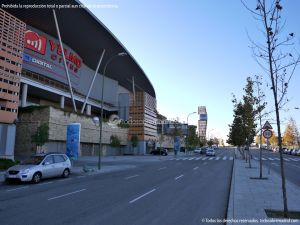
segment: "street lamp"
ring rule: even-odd
[[[189,132],[188,122],[189,116],[190,116],[197,113],[198,112],[192,112],[188,114],[187,119],[187,137],[188,139]],[[188,146],[188,140],[186,142],[187,147],[186,145],[187,148]],[[185,150],[185,152],[186,152],[186,151]]]
[[[115,55],[110,58],[109,58],[104,67],[102,78],[101,96],[101,111],[99,124],[100,130],[99,144],[98,161],[98,170],[102,169],[101,168],[101,161],[102,143],[102,130],[103,112],[103,104],[104,86],[104,80],[107,67],[115,58],[123,56],[126,56],[127,54],[126,52],[122,52]]]

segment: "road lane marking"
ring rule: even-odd
[[[183,174],[179,176],[175,178],[173,179],[176,180],[177,180],[183,177],[184,175]]]
[[[233,157],[230,157],[229,160],[233,160]]]
[[[275,159],[271,158],[267,158],[272,161]]]
[[[162,170],[166,169],[168,167],[162,167],[158,169],[159,171]]]
[[[37,184],[40,186],[41,186],[53,183],[52,181],[49,182]]]
[[[213,160],[214,158],[215,157],[211,157],[207,160]]]
[[[226,160],[228,158],[225,156],[224,155],[223,160]]]
[[[135,174],[137,175],[133,175],[125,178],[123,178],[127,180],[130,179],[140,176],[141,175]]]
[[[291,161],[289,159],[285,158],[283,159],[286,161]]]
[[[266,159],[262,157],[262,160],[265,161]]]
[[[196,170],[200,167],[196,166],[198,167],[193,168],[193,170]]]
[[[256,157],[253,157],[255,161],[256,160],[260,160]]]
[[[205,157],[203,158],[201,159],[204,160],[205,160],[209,157]]]
[[[144,197],[155,191],[156,191],[156,189],[152,189],[152,190],[134,199],[129,202],[131,204]]]
[[[293,161],[298,161],[298,159],[288,158]]]
[[[24,186],[24,187],[17,188],[6,190],[6,192],[8,192],[20,190],[28,188],[28,186]]]
[[[190,158],[187,160],[194,160],[194,158]]]
[[[47,200],[49,201],[64,197],[75,194],[81,192],[88,190],[86,189],[83,189],[79,190],[72,192],[62,195],[50,198]]]
[[[220,158],[221,157],[216,157],[216,160],[219,160]]]
[[[197,157],[196,160],[199,160],[203,157]]]

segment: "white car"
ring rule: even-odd
[[[207,149],[206,154],[206,156],[215,156],[215,152],[214,149]]]
[[[50,153],[46,154],[39,154],[32,156],[18,165],[11,167],[6,171],[5,175],[5,179],[7,182],[15,180],[20,181],[31,181],[34,183],[39,183],[43,178],[58,177],[56,176],[68,177],[71,171],[71,162],[67,155],[60,153]]]
[[[201,148],[196,148],[198,149],[194,149],[194,153],[202,154],[200,153],[202,152]]]

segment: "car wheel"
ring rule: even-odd
[[[36,172],[33,176],[32,178],[32,182],[34,183],[38,183],[42,180],[41,179],[42,176],[40,172]]]
[[[70,174],[70,170],[69,169],[65,169],[63,172],[62,177],[67,178]]]

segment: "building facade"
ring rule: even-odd
[[[25,23],[0,8],[0,157],[12,158],[14,146],[16,129],[15,125],[17,118],[21,77],[23,51],[24,47]]]
[[[205,140],[206,138],[207,126],[207,122],[208,118],[206,108],[205,106],[199,106],[198,109],[199,118],[198,123],[198,134],[201,140]]]
[[[129,52],[109,30],[87,9],[78,7],[78,9],[57,9],[55,14],[53,9],[16,9],[8,8],[1,11],[1,31],[0,80],[1,90],[0,95],[1,113],[0,120],[4,123],[12,123],[17,121],[18,106],[22,108],[30,106],[50,106],[86,116],[90,119],[100,116],[101,107],[104,111],[104,119],[108,120],[112,115],[117,115],[123,120],[128,120],[130,115],[142,118],[145,123],[137,129],[130,127],[133,132],[139,135],[141,143],[141,152],[146,152],[146,148],[156,136],[156,126],[149,121],[155,120],[156,98],[155,91],[150,81],[140,66]],[[131,102],[132,89],[136,89],[137,100],[132,108]],[[81,4],[76,0],[62,0],[59,4]],[[8,31],[13,33],[8,38],[16,43],[8,44],[6,36]],[[49,4],[56,4],[55,0],[48,0]],[[31,4],[39,3],[39,1],[32,0]],[[15,4],[25,4],[22,0]],[[125,57],[115,57],[122,53]],[[59,33],[61,37],[62,47],[59,38]],[[3,4],[11,2],[4,0]],[[7,46],[13,46],[11,51]],[[35,122],[40,121],[37,116]],[[0,131],[7,134],[7,130]],[[68,121],[72,123],[81,121]],[[84,143],[86,147],[90,143]],[[51,151],[57,151],[52,147]],[[8,51],[14,54],[7,54]]]

